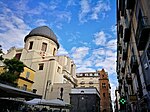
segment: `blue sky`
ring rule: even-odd
[[[112,87],[112,96],[114,100],[114,90],[117,85],[116,70],[116,45],[117,41],[116,36],[116,6],[115,0],[1,0],[0,3],[0,45],[2,45],[3,51],[6,52],[10,47],[14,46],[17,48],[22,48],[24,45],[24,38],[32,29],[36,27],[45,25],[51,28],[56,35],[60,44],[60,48],[58,54],[59,55],[68,55],[72,59],[73,59],[77,67],[77,72],[93,71],[100,70],[103,68],[109,73],[110,83]]]

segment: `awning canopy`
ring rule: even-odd
[[[22,98],[40,98],[43,96],[39,95],[38,95],[34,93],[19,89],[11,86],[0,83],[0,97],[6,97],[19,98],[19,97]]]
[[[54,99],[50,100],[40,99],[35,98],[35,99],[28,101],[24,102],[27,104],[32,105],[41,105],[53,107],[58,108],[69,108],[72,106],[70,104],[63,101],[59,99]]]

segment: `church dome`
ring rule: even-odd
[[[54,33],[49,27],[45,26],[40,26],[42,27],[38,27],[34,29],[25,37],[24,41],[28,40],[26,39],[32,36],[42,36],[46,38],[50,39],[56,43],[59,49],[59,43],[58,43],[56,35]]]

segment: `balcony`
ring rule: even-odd
[[[126,9],[134,9],[135,1],[136,0],[126,0]]]
[[[139,18],[138,25],[136,33],[136,41],[138,50],[144,50],[146,46],[146,42],[147,43],[150,31],[150,22],[149,22],[147,17],[145,16],[143,16],[143,18],[142,16],[140,20]]]
[[[123,52],[122,60],[127,60],[127,50],[124,49]]]
[[[127,84],[132,84],[132,79],[131,74],[127,74],[126,78]]]
[[[125,73],[125,69],[126,68],[122,67],[121,72],[124,73]]]
[[[122,47],[121,44],[118,44],[118,51],[122,52],[120,51],[122,51]]]
[[[131,71],[132,73],[136,73],[136,71],[138,68],[138,63],[135,55],[134,54],[131,58],[130,67],[131,65]]]
[[[121,76],[117,75],[117,79],[119,79],[119,77]]]
[[[128,86],[126,85],[124,85],[124,91],[127,92],[128,90]]]
[[[130,28],[125,28],[124,33],[124,42],[129,42],[130,40],[131,31]]]
[[[118,79],[118,81],[121,85],[122,83],[122,79]]]

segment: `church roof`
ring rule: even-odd
[[[25,37],[24,41],[26,41],[28,37],[35,36],[42,36],[52,40],[57,44],[57,45],[59,49],[59,43],[58,43],[56,35],[54,33],[49,27],[45,26],[41,26],[39,27],[38,27],[34,29]]]

